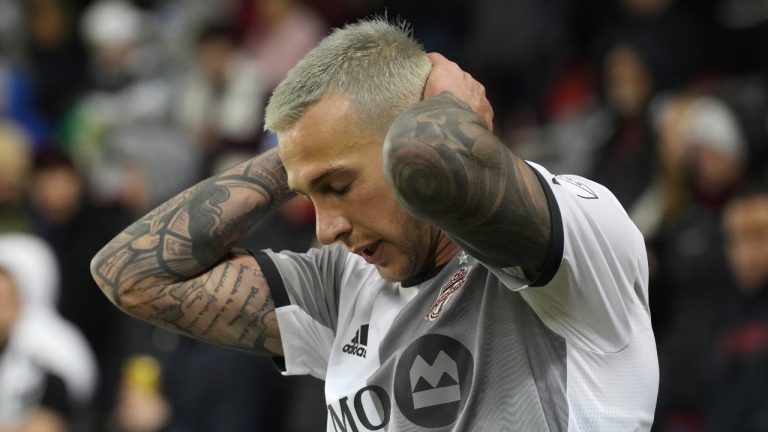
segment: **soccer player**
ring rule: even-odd
[[[652,424],[658,381],[658,368],[647,298],[647,261],[643,238],[610,192],[599,185],[576,176],[557,176],[512,154],[490,131],[491,111],[481,86],[456,65],[436,54],[428,55],[400,27],[370,19],[335,31],[310,52],[275,90],[266,112],[266,127],[278,135],[278,148],[188,189],[131,225],[94,257],[92,272],[106,295],[127,313],[168,329],[219,344],[275,357],[288,374],[310,374],[325,380],[329,431],[525,431],[648,430]],[[317,216],[317,237],[324,246],[304,253],[234,250],[238,237],[294,193],[313,201]]]

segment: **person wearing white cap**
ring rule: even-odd
[[[692,101],[690,107],[686,110],[684,122],[684,135],[691,151],[691,160],[694,179],[698,192],[709,199],[720,201],[740,182],[744,171],[746,158],[746,144],[741,127],[731,109],[722,101],[712,96],[700,96]]]
[[[59,278],[57,264],[49,246],[37,237],[25,234],[0,234],[0,430],[23,430],[62,431],[82,418],[78,417],[88,405],[96,384],[96,369],[94,357],[79,330],[59,316],[55,309]]]
[[[142,17],[141,12],[129,3],[115,0],[98,1],[85,11],[81,23],[81,31],[85,40],[94,51],[96,63],[96,73],[116,73],[126,68],[126,64],[130,64],[136,61],[136,49],[140,41],[142,25]]]

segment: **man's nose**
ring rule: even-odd
[[[351,223],[341,212],[335,209],[324,208],[316,205],[316,235],[321,244],[327,245],[339,240],[343,241],[348,235],[351,230]]]

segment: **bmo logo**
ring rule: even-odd
[[[448,426],[455,422],[467,401],[472,384],[474,364],[473,358],[469,350],[456,340],[448,336],[432,334],[423,336],[413,341],[401,355],[395,368],[394,387],[386,389],[379,385],[371,384],[356,391],[354,395],[346,396],[328,405],[329,429],[338,432],[359,432],[363,430],[375,431],[384,429],[393,421],[392,416],[396,411],[393,406],[392,398],[406,421],[423,428],[436,428]],[[395,421],[401,425],[402,418]],[[360,334],[354,336],[359,339]]]
[[[419,337],[403,352],[397,366],[395,376],[395,398],[398,408],[409,421],[421,427],[430,428],[444,427],[454,423],[467,400],[472,383],[474,364],[470,351],[455,339],[442,335],[432,334]]]
[[[419,409],[461,401],[461,396],[457,363],[441,350],[432,364],[428,363],[418,354],[410,370],[410,383],[412,388],[413,404],[413,409]]]

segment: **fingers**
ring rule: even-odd
[[[437,52],[432,52],[427,54],[427,56],[434,66],[441,63],[453,63],[441,54]]]
[[[457,63],[451,61],[439,53],[434,52],[427,55],[432,64],[432,69],[424,90],[424,97],[428,98],[448,90],[457,98],[467,103],[483,121],[489,130],[493,131],[493,110],[486,96],[485,87],[476,80],[468,73],[462,70]]]

